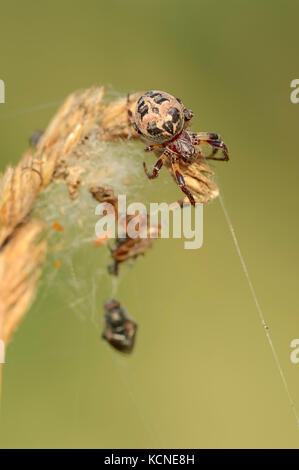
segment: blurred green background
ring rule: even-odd
[[[122,93],[148,89],[161,89],[180,97],[194,112],[193,129],[220,132],[229,148],[232,161],[212,165],[236,231],[295,402],[299,408],[299,366],[290,362],[290,341],[299,337],[298,261],[298,128],[299,106],[290,102],[290,81],[299,77],[297,60],[299,1],[265,0],[189,0],[65,1],[37,2],[29,0],[1,3],[1,77],[6,83],[6,103],[0,105],[0,147],[1,169],[18,161],[32,130],[45,127],[56,109],[54,104],[76,89],[103,83]],[[204,213],[204,245],[199,251],[184,250],[182,240],[159,240],[150,252],[131,269],[124,269],[117,296],[140,325],[136,347],[131,357],[121,357],[101,340],[99,332],[83,312],[82,319],[63,301],[64,281],[61,277],[61,296],[49,281],[47,297],[38,298],[9,346],[5,368],[0,437],[0,447],[44,447],[161,448],[298,447],[299,432],[279,376],[219,203],[215,201],[206,207]],[[149,188],[148,196],[173,201],[181,195],[165,170]],[[99,302],[97,324],[101,322],[102,308]],[[113,295],[106,285],[105,295]]]

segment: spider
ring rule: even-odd
[[[187,130],[189,123],[193,116],[193,112],[185,107],[181,100],[163,91],[152,90],[143,94],[137,101],[134,116],[129,107],[129,94],[127,100],[129,120],[142,139],[148,146],[144,149],[146,152],[153,151],[159,152],[160,155],[153,169],[153,173],[149,173],[144,161],[143,164],[146,175],[150,179],[156,178],[166,160],[170,159],[174,175],[177,183],[180,188],[187,196],[191,204],[195,205],[194,197],[186,185],[184,177],[180,170],[179,162],[182,160],[186,163],[192,163],[197,155],[203,158],[224,161],[229,161],[228,150],[226,146],[219,135],[215,133],[205,132],[194,133]],[[201,145],[208,145],[212,147],[212,152],[210,156],[204,157],[200,149],[196,147]],[[224,156],[220,157],[214,156],[221,149]]]

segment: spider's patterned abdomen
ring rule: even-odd
[[[154,90],[147,92],[140,97],[136,104],[135,117],[135,123],[140,133],[147,140],[152,142],[163,143],[170,140],[180,133],[184,125],[184,108],[183,104],[171,95],[165,92]]]

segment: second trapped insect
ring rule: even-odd
[[[104,322],[105,320],[104,331],[102,337],[106,340],[116,349],[122,352],[128,353],[131,352],[134,346],[137,328],[137,324],[133,321],[125,310],[117,300],[109,299],[104,304],[105,315]]]
[[[130,121],[144,142],[148,144],[144,151],[154,151],[159,152],[159,157],[150,175],[145,164],[143,164],[145,172],[148,178],[152,179],[158,176],[160,170],[167,159],[170,159],[174,175],[177,183],[181,189],[187,196],[191,204],[195,206],[195,201],[191,191],[187,188],[184,177],[180,170],[179,163],[181,159],[185,163],[192,163],[197,156],[203,159],[221,160],[225,161],[229,160],[228,151],[226,146],[219,135],[215,133],[205,132],[194,133],[187,130],[189,123],[193,116],[193,112],[185,107],[181,100],[163,91],[151,90],[142,95],[137,101],[134,116],[128,105],[128,113]],[[208,145],[212,148],[212,152],[210,156],[205,157],[200,150],[200,145]],[[219,158],[215,156],[218,150],[222,150],[223,156]]]

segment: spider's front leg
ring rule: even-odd
[[[143,162],[143,166],[146,174],[149,179],[153,179],[157,177],[159,173],[159,172],[163,165],[166,159],[170,156],[171,156],[171,152],[166,149],[165,151],[157,161],[153,168],[153,172],[151,175],[148,171],[145,162]]]
[[[173,170],[177,183],[182,191],[186,194],[191,204],[191,205],[195,206],[195,201],[192,194],[187,187],[185,181],[184,177],[180,170],[179,163],[179,157],[173,155],[171,161]]]
[[[227,147],[219,135],[215,133],[203,132],[197,133],[190,133],[191,138],[193,145],[207,145],[211,146],[213,150],[211,155],[205,158],[207,159],[223,161],[228,161],[229,159],[228,151]],[[213,157],[218,151],[222,149],[223,157]]]

